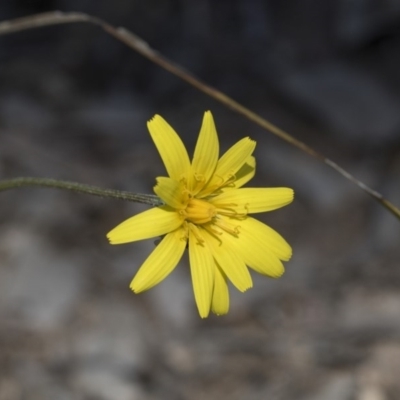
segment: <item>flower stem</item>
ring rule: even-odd
[[[97,187],[74,182],[64,181],[46,178],[22,177],[12,179],[0,181],[0,191],[2,191],[27,186],[53,188],[56,189],[62,189],[85,194],[106,198],[110,198],[146,204],[153,206],[159,206],[164,203],[157,196],[149,194],[138,194],[129,192],[110,189],[105,189]]]

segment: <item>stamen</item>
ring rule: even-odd
[[[196,172],[193,174],[195,179],[196,179],[196,181],[200,182],[204,182],[205,180],[204,174],[200,174]]]
[[[190,230],[194,235],[197,241],[200,245],[202,245],[204,244],[204,240],[198,227],[195,225],[191,223],[189,223],[187,224]]]
[[[184,222],[182,226],[183,229],[182,230],[184,234],[181,239],[182,240],[183,240],[187,241],[189,236],[189,227],[187,221],[184,221]]]
[[[236,208],[240,205],[233,203],[224,203],[226,204],[220,203],[214,203],[214,204],[218,211],[218,214],[230,217],[231,218],[243,219],[247,216],[248,212],[248,205],[247,203],[244,207],[246,210],[246,212],[238,212]]]
[[[239,225],[235,226],[231,224],[230,224],[223,220],[219,218],[214,218],[212,223],[216,226],[228,233],[236,237],[239,235],[240,231],[240,227]]]
[[[182,201],[184,205],[185,206],[186,206],[188,202],[192,196],[192,195],[188,188],[185,186],[182,191],[181,193],[182,197]]]
[[[232,173],[230,174],[229,174],[227,179],[224,184],[224,187],[227,186],[231,187],[235,187],[236,175]]]
[[[224,177],[215,174],[211,180],[218,179],[220,180],[220,182],[215,182],[212,184],[208,183],[209,185],[210,186],[206,187],[204,191],[202,191],[201,196],[203,198],[207,196],[215,196],[219,194],[223,188],[228,186],[231,187],[235,187],[236,175],[232,173],[230,173],[225,180]]]
[[[224,233],[214,228],[213,223],[209,223],[211,224],[206,224],[202,226],[205,230],[207,230],[210,234],[215,235],[221,235]]]
[[[183,209],[182,209],[178,211],[178,213],[180,216],[181,217],[184,219],[186,219],[187,215],[186,211]]]
[[[222,245],[222,241],[220,237],[223,233],[215,229],[212,225],[213,224],[207,224],[202,226],[203,228],[204,229],[212,235],[219,243],[219,245]]]
[[[218,214],[221,215],[226,216],[230,218],[234,218],[239,220],[243,220],[247,218],[247,213],[239,213],[235,211],[230,211],[218,210]]]
[[[201,173],[194,172],[193,175],[194,180],[192,182],[192,190],[194,194],[197,194],[204,186],[206,182],[205,183],[205,178],[204,174],[199,174]]]

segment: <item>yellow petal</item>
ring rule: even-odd
[[[249,156],[244,165],[237,171],[236,175],[236,179],[234,183],[234,186],[228,186],[223,190],[239,188],[246,184],[248,182],[254,177],[255,173],[256,161],[254,156]]]
[[[247,137],[242,139],[230,148],[220,159],[217,164],[215,175],[223,177],[236,174],[248,160],[255,148],[256,142]]]
[[[211,251],[214,258],[228,278],[239,291],[243,292],[252,287],[252,280],[249,271],[240,255],[235,252],[235,248],[230,247],[229,242],[224,240],[226,235],[230,235],[228,233],[224,232],[216,238],[208,232],[202,229],[203,236]]]
[[[237,176],[236,175],[247,162],[249,162],[251,155],[255,148],[256,142],[247,137],[242,139],[230,148],[220,159],[217,164],[214,174],[208,183],[200,193],[201,197],[204,197],[212,193],[216,188],[220,187],[223,183],[228,182],[234,178],[236,181]],[[250,172],[249,180],[252,177]],[[236,184],[233,180],[232,184]],[[246,181],[246,180],[245,178],[243,185]]]
[[[292,250],[290,246],[283,237],[274,230],[265,224],[251,217],[248,217],[240,222],[240,232],[239,236],[246,235],[252,240],[260,246],[264,248],[266,252],[268,251],[276,255],[280,260],[287,261],[292,257]]]
[[[201,318],[205,318],[209,315],[214,284],[215,262],[207,245],[199,242],[192,230],[189,230],[189,255],[192,281],[195,299]]]
[[[229,310],[229,294],[227,280],[226,276],[221,270],[219,266],[217,266],[215,272],[215,278],[213,294],[212,299],[211,309],[213,313],[218,315],[222,315],[226,314]]]
[[[259,243],[252,242],[240,248],[240,252],[246,264],[257,272],[263,275],[273,278],[278,278],[282,276],[285,271],[285,269],[280,259],[273,253],[264,249]]]
[[[175,180],[171,178],[165,177],[157,177],[157,185],[153,189],[157,196],[161,198],[165,203],[173,208],[177,209],[181,209],[184,205],[183,191],[184,189],[182,183]]]
[[[147,210],[124,221],[108,233],[107,237],[111,244],[119,244],[131,242],[150,238],[163,235],[173,231],[182,225],[182,220],[176,211],[167,206],[163,206]]]
[[[185,235],[182,229],[177,229],[177,230],[165,236],[158,246],[152,252],[142,265],[131,283],[130,288],[136,293],[142,292],[151,288],[160,282],[168,276],[176,266],[181,258],[185,249],[187,242]]]
[[[195,150],[192,165],[193,180],[190,187],[194,190],[193,194],[197,194],[205,184],[206,184],[213,174],[218,161],[219,149],[219,145],[218,138],[213,118],[211,112],[205,112],[201,128]]]
[[[232,208],[239,213],[257,213],[271,211],[287,205],[293,201],[294,193],[292,189],[286,188],[242,188],[235,190],[229,190],[217,196],[209,201],[216,207],[222,206],[230,203]]]
[[[151,136],[156,146],[163,161],[167,171],[170,177],[178,181],[180,181],[182,177],[187,178],[190,170],[190,161],[185,147],[180,138],[171,126],[159,115],[155,115],[147,124]]]
[[[241,229],[241,232],[237,237],[230,235],[225,236],[224,240],[228,241],[230,246],[243,258],[245,264],[259,273],[274,278],[279,278],[284,272],[284,266],[277,256],[273,252],[266,248],[265,244],[258,240],[254,240],[254,237]]]

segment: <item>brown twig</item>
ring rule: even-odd
[[[197,78],[180,66],[172,62],[154,50],[144,41],[133,33],[122,27],[115,27],[104,21],[96,17],[84,13],[76,12],[66,12],[55,11],[6,21],[0,23],[0,35],[4,35],[29,29],[53,25],[81,22],[93,24],[100,27],[109,34],[125,44],[151,61],[185,81],[194,87],[230,108],[263,128],[324,163],[355,184],[365,192],[371,196],[400,220],[400,209],[386,199],[379,193],[369,187],[332,161],[302,142],[292,136],[285,131],[273,124],[218,90],[203,82]]]

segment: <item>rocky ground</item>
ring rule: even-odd
[[[127,286],[140,265],[155,245],[152,240],[120,246],[109,246],[104,234],[124,219],[146,208],[140,205],[46,189],[21,189],[0,193],[0,400],[109,400],[202,399],[351,400],[397,400],[400,389],[400,226],[397,220],[344,178],[167,74],[91,26],[49,28],[0,38],[0,177],[41,176],[82,182],[104,187],[150,193],[156,177],[165,173],[147,131],[146,122],[155,112],[165,116],[192,149],[204,110],[213,110],[223,150],[245,135],[257,140],[257,172],[253,185],[294,187],[296,199],[290,207],[259,217],[289,240],[295,252],[282,279],[272,280],[254,275],[254,288],[243,295],[231,289],[231,311],[226,317],[199,318],[194,304],[187,259],[159,286],[144,294],[134,295]],[[119,0],[112,9],[109,2],[81,2],[64,0],[0,6],[2,19],[55,9],[89,12],[136,31],[163,53],[325,154],[400,206],[400,128],[399,29],[400,9],[397,2],[352,1],[308,2],[306,8],[291,0],[283,8],[278,1],[225,2],[169,1],[134,2]]]

